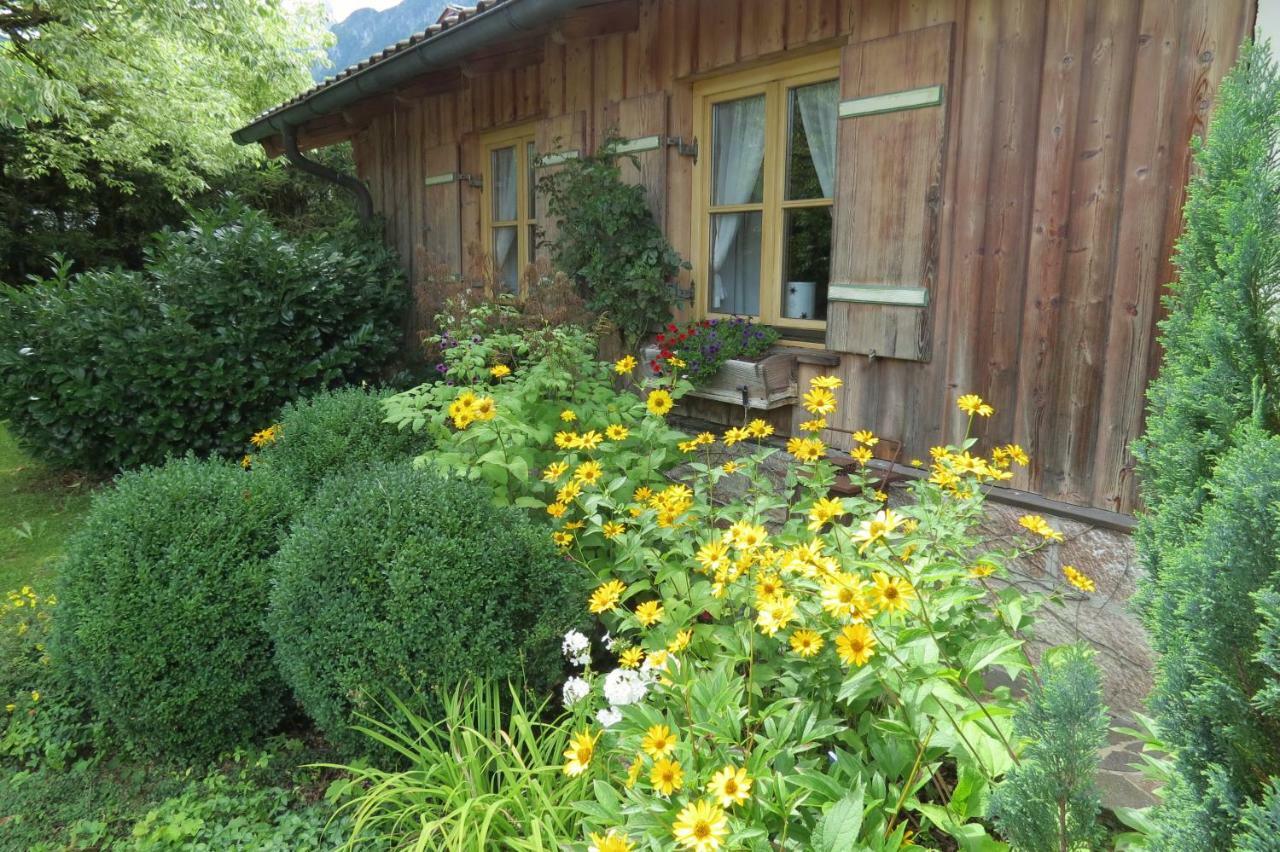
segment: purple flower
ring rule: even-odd
[[[448,369],[445,363],[438,363],[435,368],[437,372],[442,374],[446,373]]]

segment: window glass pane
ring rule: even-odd
[[[790,89],[788,93],[787,199],[832,198],[836,157],[838,98],[837,81],[832,80]]]
[[[826,205],[818,207],[793,208],[785,211],[784,254],[782,289],[782,316],[795,319],[826,320],[827,311],[827,295],[830,273],[830,259],[832,235],[832,207]]]
[[[763,197],[763,177],[762,168],[765,144],[765,95],[758,95],[736,100],[718,103],[713,106],[712,144],[711,160],[713,173],[712,203],[716,205],[760,203]]]
[[[518,280],[520,261],[517,245],[517,227],[500,227],[493,229],[493,266],[496,279],[501,289],[511,293],[518,293]]]
[[[535,171],[534,165],[536,157],[536,152],[534,142],[526,142],[526,165],[527,187],[527,216],[530,220],[536,217],[536,201],[535,194],[536,190]]]
[[[516,173],[515,147],[509,147],[495,150],[491,152],[492,193],[492,217],[494,221],[511,221],[516,219],[518,187]]]
[[[536,225],[531,224],[527,226],[527,255],[527,263],[533,263],[536,257],[537,250],[536,229]]]
[[[762,213],[758,212],[712,214],[711,229],[712,258],[708,284],[708,303],[713,312],[758,316],[760,296],[760,258]]]

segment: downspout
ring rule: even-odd
[[[366,185],[356,177],[345,174],[318,162],[307,158],[299,151],[297,140],[297,127],[286,124],[283,130],[284,155],[288,162],[305,172],[323,180],[336,184],[354,195],[358,214],[362,223],[371,222],[373,215],[373,203],[371,195]]]

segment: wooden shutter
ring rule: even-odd
[[[453,274],[461,275],[463,271],[461,224],[461,174],[458,146],[451,143],[429,148],[425,150],[424,203],[424,227],[423,242],[428,270],[444,268]]]
[[[831,350],[907,360],[927,360],[930,303],[936,278],[954,26],[949,23],[845,47],[842,57],[834,229],[826,343]]]
[[[624,140],[620,149],[630,155],[621,160],[622,179],[626,182],[644,186],[649,207],[659,225],[664,223],[667,156],[665,143],[668,117],[668,95],[664,92],[656,92],[649,95],[633,97],[617,102],[615,125],[619,136]],[[635,163],[631,163],[630,157],[634,157]]]
[[[539,167],[536,178],[540,178],[550,170],[558,168],[554,161],[558,158],[572,158],[586,153],[586,112],[578,111],[545,118],[538,123],[535,134],[535,148],[539,158],[550,158],[551,163]],[[540,241],[552,240],[556,233],[556,224],[548,214],[546,200],[540,192],[536,199],[536,223],[538,227]],[[538,251],[539,256],[546,251]]]

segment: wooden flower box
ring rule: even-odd
[[[692,392],[694,397],[760,410],[769,410],[793,404],[799,400],[797,377],[797,355],[804,351],[783,347],[774,347],[756,360],[728,359],[712,378]],[[643,364],[647,364],[660,353],[656,346],[646,346],[643,351]]]

